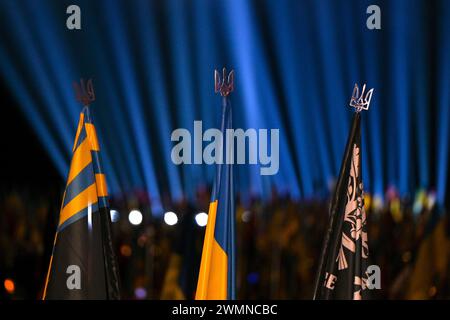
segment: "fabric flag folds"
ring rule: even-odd
[[[85,106],[81,113],[73,149],[72,159],[62,202],[54,245],[45,285],[43,299],[120,299],[119,275],[116,258],[113,249],[106,180],[100,164],[100,149],[95,128],[90,116],[89,107]]]
[[[233,185],[233,168],[229,157],[233,157],[232,144],[225,143],[221,145],[220,151],[224,154],[227,159],[224,164],[217,164],[217,171],[210,204],[207,224],[202,252],[202,256],[197,287],[195,300],[209,300],[214,299],[219,300],[232,299],[236,299],[235,285],[236,281],[235,268],[235,215]],[[232,113],[231,106],[226,97],[223,97],[223,108],[221,130],[224,137],[226,133],[226,129],[232,129]],[[223,139],[227,141],[230,139]]]
[[[360,112],[355,112],[352,125],[335,191],[330,208],[330,220],[323,248],[315,290],[314,299],[360,299],[367,298],[367,277],[366,273],[369,252],[366,222],[366,215],[364,207],[363,185],[361,174],[361,130],[360,126],[361,118]]]

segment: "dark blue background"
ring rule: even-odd
[[[2,84],[9,90],[63,179],[67,176],[80,106],[73,97],[72,81],[84,77],[93,77],[97,99],[92,107],[101,145],[109,187],[112,194],[126,193],[137,189],[146,190],[154,200],[167,195],[177,201],[184,193],[193,198],[197,186],[212,184],[215,166],[199,165],[175,166],[170,159],[172,130],[182,127],[193,131],[193,120],[203,120],[203,129],[219,126],[220,100],[214,93],[213,70],[224,67],[235,69],[235,91],[232,95],[235,128],[280,128],[280,172],[274,176],[260,176],[258,166],[236,166],[236,188],[245,196],[256,194],[268,197],[272,186],[297,198],[326,196],[339,168],[353,111],[348,105],[354,83],[366,83],[375,89],[370,110],[363,113],[363,174],[366,190],[382,197],[387,187],[394,186],[403,195],[413,195],[418,188],[435,189],[440,203],[445,200],[448,169],[450,82],[450,2],[417,0],[367,1],[348,0],[330,1],[182,0],[154,1],[23,1],[0,0],[0,75]],[[82,14],[82,31],[66,29],[66,7],[71,4],[79,4]],[[366,29],[366,9],[372,3],[381,7],[382,30]],[[154,210],[159,211],[159,201],[154,201]],[[15,120],[2,118],[3,123]]]

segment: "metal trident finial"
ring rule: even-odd
[[[222,79],[221,81],[219,73],[216,69],[214,73],[215,87],[215,93],[220,92],[221,96],[225,97],[229,95],[234,89],[234,70],[233,70],[228,74],[228,78],[226,75],[226,68],[223,68],[223,72]]]
[[[95,95],[93,86],[92,79],[89,79],[85,84],[84,79],[80,79],[80,84],[76,83],[78,82],[73,82],[73,85],[77,101],[78,101],[84,105],[84,106],[88,106],[89,104],[95,100]]]
[[[357,84],[355,84],[352,95],[349,105],[355,108],[357,113],[358,112],[359,112],[364,109],[364,110],[368,110],[371,100],[373,92],[373,88],[369,90],[365,96],[364,98],[364,95],[366,87],[366,84],[364,84],[362,89],[361,96],[359,93],[359,88]]]

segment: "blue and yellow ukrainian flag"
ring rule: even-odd
[[[235,250],[235,215],[233,185],[233,168],[231,163],[226,161],[225,164],[218,164],[216,178],[214,185],[209,209],[208,220],[203,247],[202,256],[199,275],[195,299],[199,300],[215,300],[236,299]],[[221,128],[224,138],[227,129],[232,129],[232,113],[231,106],[226,97],[223,97],[223,111]],[[223,158],[227,156],[226,149],[231,147],[225,143],[222,146]],[[232,156],[233,152],[227,154]]]
[[[111,228],[106,180],[100,164],[100,147],[98,142],[95,128],[90,116],[89,107],[85,106],[81,113],[73,149],[73,154],[61,207],[57,231],[55,236],[53,252],[51,257],[44,290],[43,299],[119,299],[119,281],[117,264],[112,245]]]

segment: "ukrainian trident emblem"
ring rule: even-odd
[[[222,80],[219,73],[216,69],[214,73],[215,87],[215,92],[217,93],[219,92],[221,96],[226,97],[234,90],[234,70],[230,71],[227,77],[226,72],[226,68],[223,68],[222,73]]]
[[[84,79],[80,79],[80,83],[74,82],[73,81],[73,86],[75,93],[77,101],[83,104],[83,106],[89,106],[91,102],[95,101],[95,96],[94,89],[92,81],[92,79],[90,79],[85,82]]]
[[[355,84],[352,95],[349,105],[355,108],[356,112],[360,112],[362,110],[368,110],[371,100],[373,93],[373,88],[367,91],[366,95],[365,92],[366,88],[366,84],[363,85],[361,94],[359,94],[359,88],[357,84]]]

